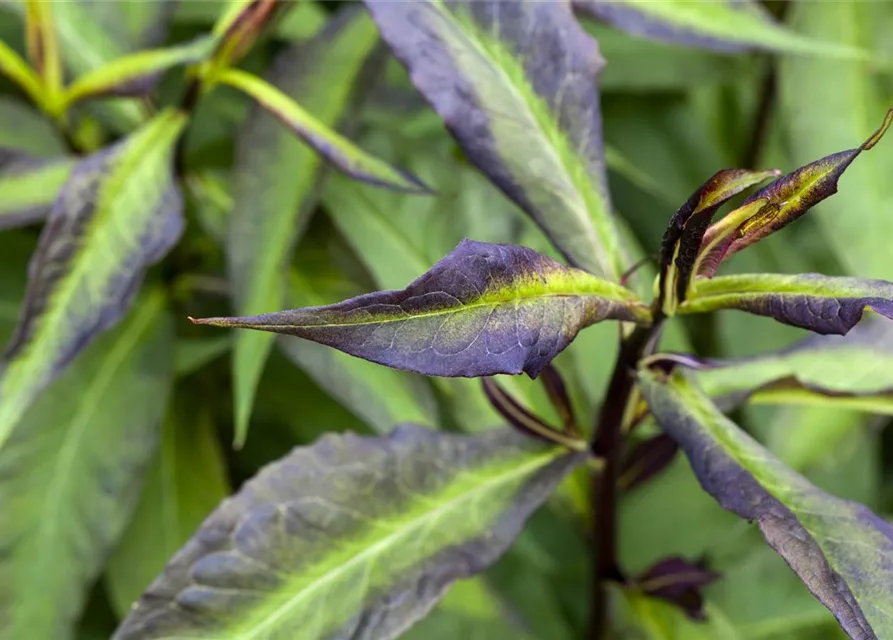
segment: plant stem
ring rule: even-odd
[[[638,327],[621,342],[620,350],[604,400],[597,419],[597,428],[590,447],[593,454],[604,460],[604,466],[592,474],[593,549],[593,576],[589,639],[594,640],[605,640],[608,631],[607,592],[608,582],[621,580],[622,576],[617,561],[617,481],[623,448],[623,427],[629,413],[630,405],[635,399],[635,374],[638,361],[643,357],[659,331],[663,321],[662,315],[657,311],[653,326]]]

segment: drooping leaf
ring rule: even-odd
[[[824,334],[845,334],[861,320],[863,312],[868,309],[893,320],[893,283],[877,280],[843,277],[833,277],[816,274],[785,275],[781,274],[739,274],[697,281],[696,287],[679,309],[679,313],[700,313],[725,309],[737,309],[772,318],[780,322]]]
[[[30,267],[28,289],[19,324],[0,364],[0,446],[9,436],[12,429],[43,388],[64,369],[67,363],[95,336],[115,325],[130,305],[147,267],[162,258],[179,237],[183,226],[181,193],[174,180],[172,163],[175,144],[186,120],[184,115],[168,109],[126,139],[79,162],[54,203]]]
[[[427,188],[412,176],[367,153],[314,117],[285,93],[258,77],[242,71],[229,69],[217,76],[218,81],[241,90],[248,94],[286,126],[325,158],[328,162],[354,179],[403,191],[424,193]]]
[[[678,370],[665,382],[646,369],[639,376],[646,399],[661,428],[677,441],[688,457],[702,486],[725,508],[748,520],[755,520],[767,541],[785,560],[815,596],[834,614],[841,626],[852,638],[871,639],[888,637],[893,630],[893,599],[889,587],[893,579],[893,569],[885,559],[893,550],[893,527],[862,505],[827,494],[787,467],[737,426],[724,417],[703,393]]]
[[[176,66],[194,63],[205,59],[213,50],[217,40],[210,36],[203,36],[185,44],[167,48],[144,51],[118,58],[77,78],[68,88],[65,95],[65,105],[69,106],[85,99],[107,96],[139,96],[149,93],[167,70]]]
[[[51,160],[42,160],[15,156],[7,162],[0,161],[0,231],[38,221],[46,216],[58,194],[70,175],[76,161],[64,157]]]
[[[576,269],[568,268],[531,250],[511,245],[489,244],[466,240],[425,274],[408,285],[404,290],[369,293],[335,305],[270,313],[252,317],[199,319],[193,322],[223,327],[246,328],[297,336],[336,348],[355,356],[392,367],[430,375],[465,377],[527,373],[533,378],[587,326],[608,318],[648,324],[651,313],[629,290]]]
[[[893,325],[883,320],[862,322],[845,336],[812,336],[785,350],[752,357],[728,360],[712,359],[694,359],[681,363],[695,368],[690,374],[719,405],[727,410],[747,400],[758,403],[815,404],[853,408],[883,414],[893,414],[893,332]]]
[[[352,435],[326,435],[312,446],[299,448],[255,477],[234,498],[223,503],[148,590],[114,636],[116,640],[166,638],[187,635],[198,638],[271,638],[283,634],[299,639],[365,637],[385,640],[398,636],[429,610],[454,580],[482,571],[506,550],[527,520],[580,458],[543,447],[506,429],[477,436],[455,436],[407,425],[396,430],[387,438],[365,438]]]
[[[893,122],[893,107],[887,113],[882,125],[859,147],[827,156],[778,179],[753,194],[737,209],[708,229],[705,235],[696,266],[697,276],[711,278],[722,260],[788,225],[808,211],[813,206],[836,193],[838,182],[842,174],[863,151],[869,150],[878,143]]]
[[[785,56],[779,60],[779,121],[783,126],[785,148],[794,167],[803,164],[837,149],[846,149],[866,134],[875,118],[893,103],[893,94],[889,86],[890,74],[876,69],[873,61],[825,60]],[[818,205],[813,215],[821,240],[847,270],[848,274],[893,280],[893,261],[889,260],[887,238],[893,235],[893,182],[885,178],[893,173],[893,146],[888,140],[863,156],[847,170],[844,187],[833,199]],[[793,27],[811,36],[847,45],[863,47],[882,55],[887,44],[891,13],[885,3],[862,2],[848,3],[829,2],[790,6],[788,21]],[[886,47],[887,58],[893,52]]]
[[[160,290],[144,295],[125,322],[90,345],[29,409],[0,454],[0,638],[70,639],[90,586],[101,570],[106,557],[126,525],[158,441],[158,431],[172,379],[173,326]]]
[[[431,0],[409,3],[367,0],[366,4],[395,55],[409,70],[411,79],[447,124],[469,159],[542,227],[558,249],[575,265],[616,282],[627,265],[608,196],[604,168],[597,77],[604,63],[594,40],[585,33],[573,17],[569,4],[532,2],[502,3]]]
[[[859,58],[868,54],[863,50],[809,38],[787,29],[776,21],[759,3],[752,0],[721,0],[714,2],[695,2],[688,0],[663,0],[656,2],[649,0],[573,0],[574,7],[582,12],[629,33],[663,41],[729,53],[755,49],[818,55],[825,57],[842,57]]]
[[[380,433],[389,433],[397,424],[412,423],[430,427],[439,427],[436,404],[430,388],[425,382],[409,373],[385,369],[375,364],[361,360],[322,345],[292,337],[282,336],[279,345],[287,357],[306,372],[324,389],[355,415]],[[313,278],[314,272],[308,272],[305,276],[298,273],[292,273],[290,292],[292,302],[310,306],[319,306],[329,303],[335,298],[325,284]]]
[[[165,420],[160,447],[149,471],[133,516],[108,561],[105,573],[109,596],[116,613],[124,618],[134,603],[180,547],[185,544],[205,519],[230,492],[224,462],[212,419],[206,412],[188,404],[185,399],[177,396],[170,406]]]
[[[663,310],[669,315],[673,314],[678,303],[684,301],[690,277],[705,233],[718,209],[731,198],[749,188],[771,177],[780,175],[780,170],[752,171],[741,169],[726,169],[716,173],[696,190],[688,200],[675,213],[669,223],[662,239],[659,259],[661,271],[660,276],[660,297]]]
[[[283,308],[287,267],[292,249],[317,201],[322,164],[317,154],[283,128],[275,119],[258,108],[250,117],[238,135],[232,213],[230,217],[227,250],[230,277],[233,283],[235,311],[245,316]],[[303,44],[290,47],[281,53],[274,64],[269,78],[271,83],[295,100],[327,126],[334,126],[345,113],[351,92],[366,58],[376,43],[377,35],[371,20],[360,12],[348,11],[333,20],[319,35]],[[233,363],[236,441],[241,442],[246,437],[255,389],[273,342],[273,336],[252,332],[235,337]],[[283,170],[289,171],[289,179],[283,179]]]

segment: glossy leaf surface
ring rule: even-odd
[[[718,172],[705,182],[674,214],[662,239],[659,258],[661,270],[660,277],[660,294],[664,310],[669,314],[673,313],[677,304],[685,299],[687,288],[704,235],[716,212],[725,202],[747,189],[769,178],[780,174],[778,170],[752,171],[740,169],[726,169]]]
[[[218,77],[219,81],[246,92],[294,133],[312,147],[333,165],[354,179],[399,190],[420,193],[426,191],[425,187],[414,177],[367,153],[314,117],[287,95],[274,86],[255,76],[238,70],[227,70]]]
[[[889,587],[893,579],[893,567],[885,560],[893,551],[893,527],[862,505],[827,494],[784,464],[723,415],[691,381],[677,371],[668,381],[662,381],[653,373],[644,370],[640,375],[643,391],[652,411],[663,430],[677,441],[687,456],[703,488],[725,508],[748,520],[756,521],[766,541],[780,554],[818,600],[829,609],[851,638],[868,639],[886,638],[893,630],[893,599]]]
[[[509,430],[496,430],[480,436],[455,436],[411,426],[397,428],[388,438],[365,438],[352,435],[326,435],[312,446],[299,448],[255,477],[234,498],[223,503],[148,590],[115,635],[115,640],[162,638],[274,638],[286,633],[296,640],[321,638],[395,638],[427,612],[454,580],[482,571],[508,548],[525,522],[580,458],[539,446]]]
[[[72,639],[74,627],[90,587],[128,521],[158,441],[158,429],[173,376],[173,325],[159,290],[140,298],[139,305],[124,323],[89,346],[30,408],[0,454],[0,638]]]
[[[893,413],[893,369],[889,366],[893,355],[893,325],[882,318],[861,323],[845,336],[812,336],[785,350],[752,357],[728,360],[712,359],[694,359],[689,363],[694,368],[690,374],[715,401],[726,409],[748,400],[759,403],[812,404],[847,407],[888,415]]]
[[[147,267],[161,259],[178,239],[182,230],[182,198],[174,179],[172,161],[175,144],[185,123],[185,115],[166,110],[130,137],[79,162],[54,204],[31,262],[27,294],[17,329],[4,354],[0,382],[0,446],[40,391],[63,370],[67,363],[96,335],[116,324],[129,307]]]
[[[233,287],[235,313],[251,315],[283,308],[288,267],[293,247],[316,204],[323,166],[319,156],[302,141],[284,129],[276,119],[258,106],[238,134],[232,210],[227,241],[228,270]],[[269,73],[270,83],[295,100],[327,126],[335,126],[348,109],[351,92],[366,58],[377,41],[374,24],[363,13],[349,12],[338,17],[313,39],[281,51]],[[236,440],[241,443],[246,438],[255,389],[274,340],[269,334],[247,333],[235,336],[233,364]]]
[[[893,122],[893,109],[889,109],[883,123],[861,146],[824,157],[776,180],[752,195],[737,209],[707,230],[698,260],[697,275],[712,278],[722,260],[788,225],[808,211],[811,207],[835,194],[842,174],[863,151],[869,150],[877,144]]]
[[[576,269],[568,268],[531,250],[510,245],[489,244],[466,240],[425,274],[400,291],[372,292],[335,305],[270,313],[254,317],[201,319],[194,322],[216,326],[255,329],[302,337],[381,364],[431,375],[462,377],[526,373],[534,378],[584,327],[607,318],[648,324],[651,315],[629,290]]]
[[[626,32],[662,41],[732,53],[750,49],[759,49],[837,57],[858,57],[868,54],[862,50],[811,39],[784,28],[757,2],[750,0],[720,0],[713,2],[681,0],[575,0],[573,4],[579,11],[604,21]]]
[[[534,219],[571,263],[615,282],[627,266],[607,192],[603,155],[597,77],[604,63],[594,40],[584,32],[572,15],[569,4],[548,2],[491,3],[438,0],[411,3],[369,0],[365,3],[398,59],[408,68],[412,82],[433,106],[462,147],[466,157]]]
[[[893,282],[844,277],[833,277],[816,274],[787,275],[779,274],[743,274],[700,280],[686,302],[679,307],[679,313],[700,313],[725,309],[737,309],[772,318],[782,323],[810,330],[822,334],[845,334],[860,321],[865,310],[870,310],[893,320]]]

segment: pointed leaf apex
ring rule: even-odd
[[[861,150],[869,150],[878,143],[893,123],[893,106],[888,111],[880,128],[871,135],[860,147]]]

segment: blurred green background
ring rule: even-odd
[[[218,502],[266,464],[330,431],[385,432],[400,421],[465,432],[499,425],[475,380],[433,380],[391,371],[293,339],[279,339],[260,376],[246,445],[234,450],[230,333],[191,326],[185,317],[231,313],[225,256],[228,218],[233,207],[300,210],[297,244],[289,267],[288,307],[324,304],[374,289],[403,287],[464,239],[524,244],[556,256],[536,226],[467,162],[439,119],[414,90],[402,68],[383,51],[373,79],[353,73],[351,47],[375,48],[372,22],[368,44],[355,38],[340,51],[294,62],[314,69],[292,96],[317,116],[338,110],[341,129],[362,147],[411,171],[438,192],[435,197],[393,193],[321,171],[314,154],[241,95],[222,87],[201,101],[187,132],[183,175],[187,199],[187,230],[178,245],[147,279],[173,307],[177,375],[153,389],[165,419],[159,443],[127,432],[133,405],[106,402],[102,421],[90,422],[79,435],[65,430],[65,396],[85,394],[93,345],[75,363],[80,369],[51,386],[54,402],[38,418],[60,425],[33,443],[37,463],[26,468],[0,455],[0,566],[21,560],[33,575],[21,586],[51,611],[57,598],[77,615],[76,638],[107,638],[129,605]],[[800,34],[865,49],[871,55],[859,60],[813,55],[750,53],[723,54],[637,38],[581,17],[608,63],[601,79],[605,141],[613,205],[644,256],[655,253],[669,217],[708,176],[726,167],[793,169],[822,156],[860,144],[893,103],[893,2],[801,2],[765,3]],[[661,601],[617,596],[629,638],[823,639],[844,637],[831,617],[764,542],[756,528],[723,511],[701,490],[681,455],[661,476],[623,497],[620,540],[624,568],[635,574],[664,556],[706,557],[723,578],[707,589],[709,625],[696,625]],[[461,584],[407,637],[483,639],[522,637],[510,621],[522,618],[530,638],[570,639],[585,629],[588,561],[581,478],[571,478],[563,496],[536,516],[516,545],[486,576],[486,582]],[[893,145],[886,141],[853,165],[842,178],[839,193],[782,232],[731,259],[727,271],[816,272],[893,280]],[[893,513],[893,445],[884,419],[827,407],[755,406],[736,412],[734,417],[787,463],[831,493],[860,501],[881,515]],[[762,318],[728,312],[674,323],[664,345],[712,356],[746,356],[789,345],[804,333]],[[154,3],[80,2],[75,24],[84,64],[137,48]],[[590,425],[616,351],[616,325],[589,328],[555,363],[569,381],[584,424]],[[241,67],[263,75],[278,58],[279,75],[344,3],[302,2],[244,60]],[[7,80],[0,80],[0,147],[46,158],[65,151],[58,136]],[[18,319],[30,256],[42,227],[38,224],[0,231],[0,340],[7,341]],[[127,455],[133,447],[156,447],[144,482],[139,474],[113,503],[85,479],[105,460]],[[181,0],[171,10],[169,28],[154,45],[183,42],[208,31],[221,12],[222,2]],[[123,131],[111,102],[89,108],[76,133],[86,148],[97,148]],[[84,517],[100,504],[121,519],[109,548],[85,558],[76,542],[101,524]],[[504,381],[539,414],[554,417],[541,386],[521,378]],[[21,53],[25,41],[20,15],[0,4],[0,39]],[[23,529],[10,522],[12,511],[41,524],[42,541],[57,551],[22,550]],[[172,103],[184,86],[182,70],[168,72],[157,92],[158,104]],[[86,593],[59,593],[64,574],[85,576]],[[17,187],[16,178],[0,167],[0,199]],[[62,462],[56,450],[64,441],[78,453]],[[345,83],[351,100],[331,96],[336,83]],[[151,304],[143,299],[127,323]]]

